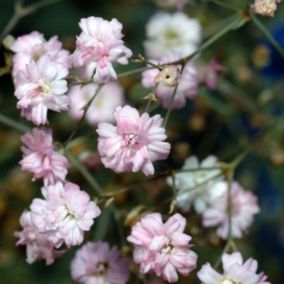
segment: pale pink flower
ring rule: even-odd
[[[52,131],[50,129],[40,128],[34,128],[32,131],[25,134],[20,138],[23,144],[22,149],[23,154],[23,158],[20,163],[22,170],[27,171],[33,173],[33,180],[43,178],[45,185],[53,184],[57,181],[64,181],[66,176],[68,172],[67,170],[69,165],[67,159],[62,155],[56,152],[53,145]]]
[[[196,51],[201,40],[201,27],[197,19],[189,18],[185,13],[181,12],[177,12],[172,14],[163,12],[159,12],[152,17],[149,21],[146,26],[146,33],[147,39],[144,43],[144,45],[147,57],[154,59],[159,59],[164,56],[172,52],[176,52],[180,58],[190,55]]]
[[[35,124],[38,125],[47,123],[47,113],[49,109],[57,112],[66,111],[68,108],[69,99],[65,94],[67,90],[67,82],[65,79],[68,73],[67,69],[61,66],[57,65],[50,61],[49,57],[45,56],[40,58],[37,63],[33,61],[26,66],[26,72],[19,72],[17,78],[17,84],[15,92],[15,95],[18,99],[17,107],[22,110],[22,116],[24,116]]]
[[[137,109],[128,106],[117,107],[114,113],[115,126],[109,123],[100,123],[98,126],[97,132],[99,136],[98,141],[98,150],[104,166],[113,170],[117,173],[132,171],[133,172],[137,172],[141,170],[145,175],[150,175],[154,174],[154,167],[152,162],[159,160],[163,160],[167,158],[170,150],[170,144],[163,141],[167,138],[164,127],[162,127],[163,120],[160,115],[156,115],[151,118],[148,113],[143,113],[141,117]]]
[[[88,242],[77,251],[75,256],[71,263],[71,274],[74,281],[85,284],[125,284],[128,280],[129,276],[128,267],[128,262],[127,258],[123,257],[117,248],[117,247],[110,248],[108,244],[104,242]]]
[[[52,37],[50,40],[46,41],[44,37],[41,33],[34,31],[32,33],[18,37],[12,45],[11,49],[15,54],[13,57],[13,76],[16,81],[18,72],[26,72],[26,65],[31,63],[33,61],[37,62],[42,56],[48,56],[50,60],[55,64],[57,64],[66,68],[70,68],[69,51],[62,49],[62,43],[58,40],[57,36]]]
[[[217,88],[219,73],[223,72],[224,70],[224,66],[223,66],[215,59],[213,59],[208,62],[208,63],[201,67],[198,73],[198,75],[200,83],[204,83],[207,87],[208,89],[212,90],[216,90]]]
[[[108,21],[99,17],[89,17],[81,19],[79,25],[82,31],[82,32],[77,38],[76,45],[76,49],[73,55],[73,63],[75,67],[84,67],[88,66],[89,71],[91,68],[93,75],[93,81],[96,83],[104,83],[117,78],[117,75],[113,67],[112,63],[127,64],[128,62],[128,58],[132,56],[132,52],[123,43],[122,24],[115,19]]]
[[[26,245],[26,261],[30,264],[36,261],[43,259],[45,260],[47,265],[53,264],[55,258],[61,256],[64,252],[63,250],[59,251],[54,248],[54,243],[50,239],[48,233],[40,233],[34,223],[31,216],[31,212],[25,210],[20,217],[20,223],[23,229],[22,231],[15,233],[15,236],[20,239],[17,241],[17,245]]]
[[[197,71],[193,63],[187,63],[184,68],[182,73],[178,81],[178,85],[175,96],[172,103],[172,97],[175,87],[169,87],[162,83],[156,84],[155,80],[160,72],[157,68],[147,70],[142,73],[142,85],[147,88],[151,88],[155,89],[155,93],[158,98],[161,99],[164,108],[182,108],[186,103],[186,98],[193,99],[197,94],[198,90],[198,86],[199,80]],[[176,53],[172,53],[165,56],[159,61],[151,60],[154,64],[169,64],[179,59],[178,55]]]
[[[40,232],[45,232],[52,231],[54,232],[51,237],[54,243],[58,245],[65,243],[67,247],[79,245],[83,242],[84,234],[85,231],[89,231],[94,222],[94,218],[98,217],[101,212],[96,203],[90,200],[90,196],[85,192],[80,190],[78,185],[68,182],[64,184],[57,182],[59,183],[42,188],[42,193],[45,199],[34,199],[31,205],[32,219]]]
[[[124,104],[124,99],[123,90],[120,84],[116,82],[109,82],[103,86],[96,96],[89,108],[86,114],[86,119],[89,124],[94,125],[100,122],[113,122],[113,113],[116,107]],[[68,94],[70,101],[70,105],[69,112],[71,116],[76,119],[80,119],[82,116],[84,111],[84,107],[96,93],[99,85],[92,83],[84,86],[77,85],[71,88]]]
[[[267,277],[263,272],[257,275],[257,261],[251,258],[244,262],[242,257],[239,252],[235,252],[231,254],[224,254],[222,257],[223,270],[223,274],[221,274],[212,268],[212,266],[208,263],[202,266],[201,270],[197,274],[198,278],[202,281],[203,284],[231,284],[235,283],[248,284],[270,284],[270,282],[266,281]]]
[[[191,246],[189,243],[192,237],[182,232],[184,232],[186,225],[186,220],[180,214],[176,214],[169,218],[167,222],[163,224],[161,214],[157,213],[153,213],[145,216],[136,224],[132,228],[131,235],[126,239],[134,245],[134,261],[139,264],[141,273],[153,272],[167,281],[172,283],[178,281],[178,272],[184,275],[188,275],[188,273],[196,267],[197,255],[191,250]]]
[[[232,237],[238,238],[242,237],[244,233],[248,230],[253,221],[254,215],[258,213],[260,209],[257,203],[257,198],[250,192],[243,189],[237,182],[233,182],[231,186],[231,191],[232,219],[231,217],[232,224],[231,231]],[[211,199],[210,203],[206,209],[203,213],[203,225],[206,227],[212,227],[217,226],[217,233],[221,238],[226,239],[228,236],[229,225],[228,212],[228,200],[227,196],[228,192],[228,183],[224,181],[220,181],[210,189],[214,192],[224,192],[220,195],[221,194],[217,195],[215,199]]]

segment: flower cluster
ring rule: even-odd
[[[69,60],[69,53],[63,49],[61,44],[55,36],[48,41],[44,39],[43,35],[37,32],[19,37],[12,45],[11,48],[15,53],[13,60],[13,74],[14,82],[16,87],[15,94],[18,100],[17,106],[21,111],[21,115],[32,122],[36,125],[46,124],[48,122],[47,117],[48,110],[59,112],[67,110],[69,101],[66,95],[67,89],[67,83],[66,79],[70,65]]]
[[[134,245],[134,261],[140,264],[140,271],[143,273],[147,273],[153,271],[156,275],[161,276],[167,281],[171,283],[178,281],[178,272],[185,276],[196,267],[197,255],[191,250],[191,246],[189,243],[192,237],[182,232],[184,232],[186,225],[186,220],[180,214],[176,214],[169,218],[167,222],[163,224],[161,214],[157,213],[153,213],[145,216],[137,224],[132,227],[131,235],[126,239]]]
[[[96,284],[102,283],[117,284],[125,284],[128,280],[129,276],[128,267],[128,262],[127,258],[123,257],[120,253],[117,247],[110,248],[108,244],[103,242],[88,242],[76,252],[76,254],[71,264],[71,274],[74,281],[85,284],[93,283]]]
[[[83,240],[84,232],[90,230],[95,218],[100,215],[100,210],[94,202],[90,200],[90,196],[73,183],[67,182],[64,184],[60,182],[42,188],[43,199],[38,198],[34,199],[30,207],[30,211],[23,212],[21,223],[23,231],[16,233],[19,239],[18,244],[27,246],[27,258],[30,263],[39,259],[46,259],[47,264],[51,264],[57,254],[56,250],[64,244],[69,247],[81,244]]]

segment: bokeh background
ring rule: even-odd
[[[212,58],[217,58],[226,70],[220,77],[217,91],[209,91],[205,88],[200,88],[198,96],[182,110],[173,112],[168,128],[169,136],[173,149],[167,167],[179,168],[187,156],[194,154],[201,158],[213,153],[222,161],[230,161],[240,153],[249,141],[257,139],[261,128],[272,117],[280,116],[284,109],[284,60],[271,46],[257,27],[250,21],[243,27],[224,36],[197,58],[200,63],[205,63]],[[270,125],[270,130],[255,143],[251,152],[237,169],[236,178],[244,187],[253,191],[258,197],[261,209],[248,235],[236,243],[246,258],[251,256],[257,259],[261,270],[267,273],[270,281],[275,284],[284,282],[284,120],[276,124]],[[15,246],[14,231],[19,230],[19,216],[35,196],[39,196],[40,182],[31,182],[31,176],[21,171],[18,163],[21,158],[20,132],[0,122],[0,280],[0,284],[35,283],[72,283],[69,270],[70,261],[75,252],[74,248],[48,268],[43,262],[29,265],[25,262],[25,248]],[[75,35],[79,33],[78,23],[80,18],[93,15],[110,19],[114,17],[123,23],[126,45],[132,49],[134,54],[143,53],[143,41],[145,37],[145,26],[150,17],[162,8],[150,0],[62,0],[22,19],[11,33],[14,37],[36,30],[43,33],[47,39],[54,35],[58,35],[66,48],[73,51]],[[172,194],[161,179],[148,184],[139,186],[127,194],[121,195],[115,201],[120,209],[122,218],[132,208],[140,204],[166,212],[169,205],[162,202]],[[204,40],[213,35],[223,26],[227,24],[226,19],[233,12],[208,1],[196,0],[186,7],[186,13],[199,19],[203,28]],[[200,230],[200,220],[190,213],[187,218],[192,226],[191,232],[195,249],[200,254],[199,265],[207,261],[216,261],[224,244],[211,232]],[[20,116],[16,106],[13,85],[10,74],[0,74],[0,113],[18,122],[28,125]],[[116,175],[97,166],[96,155],[94,161],[89,167],[106,191],[122,188],[127,185],[143,181],[143,175]],[[141,87],[139,74],[121,79],[127,100],[133,105],[142,106],[146,103],[141,99],[148,93]],[[57,141],[63,142],[74,128],[75,122],[66,114],[50,114],[50,123]],[[78,135],[85,138],[72,149],[73,153],[80,155],[85,151],[96,152],[95,129],[83,123]],[[284,4],[280,4],[276,16],[270,19],[259,18],[284,47]],[[13,0],[0,0],[0,30],[2,30],[13,14]],[[99,234],[111,243],[119,243],[116,229],[111,219],[104,218],[104,232]],[[68,179],[78,183],[91,194],[93,193],[80,174],[72,169]],[[0,46],[0,67],[5,66],[5,57],[9,52]],[[136,62],[119,68],[118,73],[140,67]],[[243,7],[244,0],[225,0],[226,3],[235,7]],[[93,230],[86,239],[97,239],[95,225]],[[157,164],[158,171],[166,170],[164,164]],[[185,279],[179,283],[194,283],[194,275],[191,280]],[[38,1],[24,1],[27,6]],[[156,112],[164,114],[164,110],[158,108]]]

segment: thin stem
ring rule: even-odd
[[[13,128],[19,131],[24,133],[30,130],[30,128],[29,127],[14,120],[2,114],[0,114],[0,121],[1,123]]]
[[[4,39],[14,28],[20,19],[21,18],[18,14],[14,14],[10,19],[9,21],[1,33],[0,38],[0,44],[2,43]]]
[[[65,148],[65,154],[71,163],[84,177],[93,189],[97,195],[98,197],[102,196],[102,189],[101,187],[93,176],[88,170],[78,159],[78,158],[73,155],[70,151]]]
[[[25,7],[21,5],[20,1],[16,1],[15,4],[14,13],[1,33],[0,38],[0,44],[1,44],[5,37],[12,31],[19,21],[22,18],[26,16],[30,15],[38,10],[47,6],[63,0],[42,0],[42,1],[35,3]]]
[[[119,78],[120,78],[132,75],[138,74],[142,72],[153,68],[154,67],[145,66],[147,67],[143,67],[128,71],[124,72],[121,73],[116,76]]]
[[[164,125],[162,126],[166,127],[167,124],[171,114],[173,107],[172,107],[174,99],[176,95],[178,87],[178,83],[174,88],[171,98],[170,106],[169,107],[164,120]]]
[[[68,143],[72,140],[78,131],[87,113],[95,98],[101,89],[103,85],[101,85],[103,84],[99,85],[94,94],[84,107],[83,106],[84,111],[82,116],[78,122],[76,126],[64,143],[64,146],[67,147]]]
[[[255,15],[252,15],[252,20],[257,27],[261,30],[268,40],[273,46],[280,54],[283,58],[284,56],[284,50],[281,45],[276,41],[274,37],[270,32],[262,23]]]
[[[204,0],[210,2],[211,2],[225,8],[236,12],[240,12],[241,10],[235,7],[233,7],[229,4],[222,2],[224,1],[216,0]]]
[[[219,39],[227,33],[242,26],[248,19],[245,19],[243,18],[238,14],[234,16],[236,17],[229,16],[231,17],[228,17],[233,19],[231,23],[222,28],[221,30],[211,37],[206,41],[194,52],[188,56],[176,61],[171,63],[172,64],[180,64],[186,62],[190,60],[197,55],[208,48],[209,47]]]
[[[228,223],[228,234],[227,239],[228,237],[228,242],[231,242],[232,236],[232,212],[233,208],[232,199],[232,186],[234,171],[233,167],[227,171],[227,181],[228,185],[227,192],[227,203]]]

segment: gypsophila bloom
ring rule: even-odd
[[[90,125],[94,125],[100,122],[113,122],[113,112],[117,106],[120,106],[124,104],[124,98],[122,86],[116,82],[109,82],[103,86],[96,96],[89,108],[86,114],[86,120]],[[83,109],[84,107],[94,95],[97,91],[98,85],[93,83],[83,86],[77,85],[72,87],[69,92],[68,95],[70,99],[70,105],[69,112],[71,116],[76,119],[80,119],[82,116],[84,111]]]
[[[70,68],[69,51],[62,49],[62,43],[58,40],[57,36],[52,37],[50,40],[46,41],[41,33],[34,31],[32,33],[18,37],[12,45],[11,49],[15,54],[13,57],[13,77],[16,83],[18,72],[26,72],[26,65],[31,63],[33,61],[37,62],[42,56],[48,56],[49,60],[53,62],[53,64],[57,64],[66,68]]]
[[[33,180],[43,178],[44,184],[46,185],[53,184],[57,181],[64,181],[66,176],[68,172],[68,160],[62,155],[54,151],[52,132],[50,129],[40,128],[34,128],[32,131],[25,134],[20,138],[23,144],[22,149],[23,154],[23,158],[20,162],[21,167],[23,171],[27,171],[33,173]]]
[[[161,214],[157,213],[153,213],[145,216],[136,224],[132,228],[131,235],[126,239],[134,245],[134,261],[140,265],[140,272],[143,273],[153,272],[167,281],[171,283],[178,281],[178,272],[185,276],[196,267],[197,255],[191,250],[191,246],[189,243],[191,238],[188,234],[183,233],[186,225],[186,220],[180,214],[176,214],[169,218],[167,222],[163,224]]]
[[[65,111],[68,109],[69,98],[65,94],[67,91],[67,81],[65,80],[69,70],[62,66],[53,63],[48,56],[42,56],[37,62],[33,61],[30,64],[26,65],[26,72],[19,72],[17,75],[17,84],[16,86],[15,95],[18,99],[17,108],[22,109],[21,115],[32,122],[37,125],[48,123],[47,116],[48,109],[58,112]]]
[[[207,207],[209,201],[223,193],[223,190],[219,191],[217,187],[214,191],[212,188],[214,184],[221,180],[223,177],[220,169],[218,169],[218,159],[214,156],[209,156],[205,159],[200,162],[198,160],[195,156],[191,156],[187,158],[181,170],[190,170],[188,171],[183,171],[175,174],[175,180],[176,198],[177,206],[185,212],[189,211],[192,205],[197,213],[202,213]],[[172,177],[167,177],[167,183],[171,186],[173,186],[173,181]],[[191,168],[193,170],[199,168],[202,170],[194,171],[190,171]],[[212,169],[205,170],[201,168],[213,168]]]
[[[262,272],[257,275],[257,261],[251,258],[244,262],[242,257],[239,252],[235,252],[231,254],[224,254],[222,257],[223,270],[223,274],[221,274],[212,268],[212,266],[208,263],[202,266],[201,270],[197,274],[198,278],[202,281],[203,284],[271,284],[266,280],[267,276]]]
[[[216,90],[217,88],[219,73],[223,72],[224,70],[224,66],[221,65],[216,59],[212,59],[206,64],[200,68],[198,73],[199,81],[200,83],[204,83],[210,91],[211,90]]]
[[[128,267],[128,262],[127,258],[123,257],[120,253],[117,247],[110,248],[108,244],[103,242],[88,242],[77,251],[75,256],[71,263],[71,273],[73,280],[79,283],[88,284],[125,284],[128,280],[129,276]]]
[[[246,232],[252,223],[254,215],[258,213],[260,209],[257,203],[257,198],[250,192],[243,189],[237,182],[233,182],[231,186],[231,204],[232,208],[231,210],[232,214],[231,219],[231,233],[232,237],[239,238]],[[223,194],[219,194],[216,198],[212,198],[209,205],[203,213],[203,225],[206,227],[213,227],[217,226],[217,233],[221,238],[226,239],[228,236],[229,227],[228,210],[228,183],[224,181],[220,181],[209,190],[219,192],[223,192]]]
[[[115,19],[108,21],[99,17],[89,17],[81,19],[79,25],[82,31],[82,32],[77,38],[76,45],[76,49],[73,55],[73,63],[75,67],[86,67],[93,73],[93,81],[96,83],[103,83],[117,78],[117,75],[113,67],[112,63],[127,64],[128,62],[128,58],[132,56],[132,52],[123,43],[122,24]]]
[[[146,31],[147,39],[144,43],[145,48],[147,57],[154,59],[159,59],[164,56],[171,52],[176,52],[179,56],[179,58],[187,56],[195,52],[201,40],[201,28],[199,22],[195,19],[191,19],[185,14],[181,12],[177,12],[173,14],[159,12],[152,17],[148,23],[146,27]]]
[[[70,182],[66,182],[65,184],[58,182],[59,183],[42,188],[42,193],[45,199],[40,199],[38,198],[34,199],[30,207],[31,208],[32,220],[40,232],[47,232],[52,231],[53,233],[50,237],[54,243],[58,246],[62,245],[64,243],[67,247],[79,245],[83,242],[84,234],[85,231],[89,231],[94,222],[94,219],[100,215],[100,210],[96,203],[90,200],[90,196],[85,192],[80,190],[79,186]]]
[[[267,16],[274,17],[274,15],[276,11],[278,6],[277,5],[282,1],[280,0],[255,0],[254,4],[252,5],[251,6],[252,10],[257,14],[259,14],[263,16]]]
[[[31,213],[28,211],[24,211],[20,218],[20,223],[23,229],[23,230],[15,233],[15,236],[20,239],[17,241],[17,245],[26,245],[26,260],[30,265],[36,261],[43,259],[45,260],[47,265],[49,265],[53,263],[56,257],[61,256],[64,252],[64,250],[59,251],[54,248],[54,244],[49,238],[49,233],[40,233],[33,221],[31,217]]]
[[[167,138],[164,127],[162,127],[163,120],[160,115],[156,115],[151,118],[148,113],[144,113],[140,116],[139,112],[136,109],[129,106],[125,106],[123,107],[117,107],[114,113],[115,126],[109,123],[100,123],[98,126],[97,132],[99,136],[98,141],[98,150],[102,161],[105,167],[111,169],[117,173],[126,172],[130,171],[135,172],[141,171],[146,175],[150,175],[154,174],[154,167],[152,162],[159,160],[163,160],[167,158],[170,151],[170,144],[163,141]]]
[[[198,86],[199,80],[197,71],[193,63],[187,63],[183,69],[182,74],[178,74],[176,80],[172,80],[178,84],[174,99],[172,100],[172,96],[175,88],[174,84],[171,88],[168,83],[166,86],[165,82],[160,82],[156,80],[159,78],[160,71],[156,68],[150,69],[142,73],[142,85],[146,88],[151,88],[155,89],[155,93],[158,98],[161,99],[163,107],[168,109],[169,108],[176,109],[184,107],[186,103],[186,98],[193,99],[197,94],[198,90]],[[172,53],[165,56],[159,61],[152,60],[150,61],[156,64],[169,64],[179,59],[177,53]],[[176,66],[180,70],[181,66]]]

